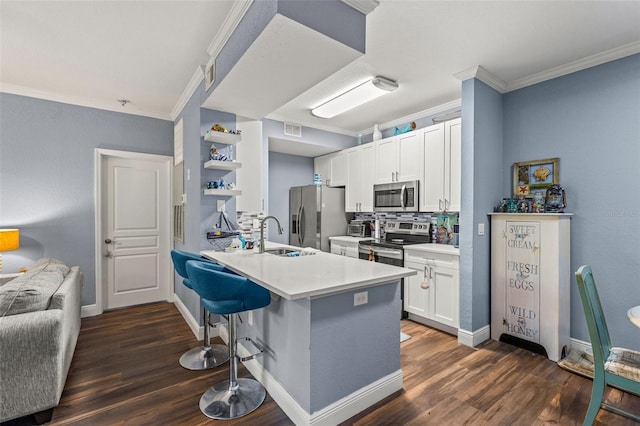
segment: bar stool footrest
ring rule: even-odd
[[[260,356],[263,352],[264,354],[264,348],[260,345],[248,337],[241,337],[243,338],[238,338],[237,341],[249,341],[256,351],[252,353],[249,355],[242,357],[243,356],[238,356],[239,360],[242,362],[248,361],[253,359],[257,356]]]

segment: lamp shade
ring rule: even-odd
[[[0,252],[15,250],[19,248],[19,229],[0,229]]]

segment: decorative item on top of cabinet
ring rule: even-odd
[[[379,128],[378,124],[374,124],[373,131],[373,136],[372,134],[373,141],[379,140],[382,139],[382,134]]]
[[[544,353],[553,361],[558,361],[566,355],[570,342],[569,332],[570,328],[570,224],[571,214],[555,214],[491,213],[491,338],[517,344],[535,352]]]
[[[539,192],[543,193],[554,184],[559,184],[559,158],[552,158],[548,159],[514,163],[512,167],[513,171],[513,196],[517,197],[521,195],[527,198],[533,198],[535,194]]]

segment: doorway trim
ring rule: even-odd
[[[168,171],[169,183],[171,183],[173,170],[172,166],[173,160],[172,156],[106,149],[95,148],[94,155],[94,205],[95,223],[94,236],[95,270],[96,302],[94,306],[83,307],[82,317],[103,314],[106,297],[104,293],[106,288],[104,284],[106,269],[105,263],[106,259],[102,252],[103,246],[101,239],[107,222],[105,209],[107,205],[106,192],[103,186],[103,176],[106,171],[106,164],[108,157],[117,158],[163,162]],[[171,208],[171,195],[169,199],[167,221],[162,226],[168,238],[170,246],[172,239],[171,225],[173,222],[173,212]],[[167,265],[167,273],[169,277],[168,301],[173,302],[173,274],[170,269],[170,265]]]

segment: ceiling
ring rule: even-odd
[[[248,90],[246,67],[228,75],[229,82],[217,86],[234,95],[237,108],[259,101],[261,107],[256,113],[274,119],[352,135],[369,132],[374,123],[395,125],[421,111],[432,111],[459,99],[461,86],[456,74],[481,65],[505,92],[601,62],[640,52],[640,1],[447,1],[379,0],[380,5],[367,16],[366,54],[356,55],[344,66],[337,61],[325,71],[327,76],[296,80],[296,72],[287,77],[294,88],[287,97],[275,92],[273,85],[253,86]],[[173,120],[177,106],[199,66],[209,61],[208,49],[233,6],[233,2],[224,0],[208,1],[171,0],[161,1],[22,1],[0,0],[0,87],[1,91]],[[398,81],[400,88],[394,92],[334,118],[325,120],[311,116],[308,111],[356,82],[377,74]],[[334,58],[334,48],[308,49],[330,63]],[[275,66],[259,70],[266,74],[287,72]],[[279,45],[264,39],[260,51]],[[306,75],[314,70],[297,70],[297,75]],[[123,106],[116,99],[127,99],[131,102]]]

